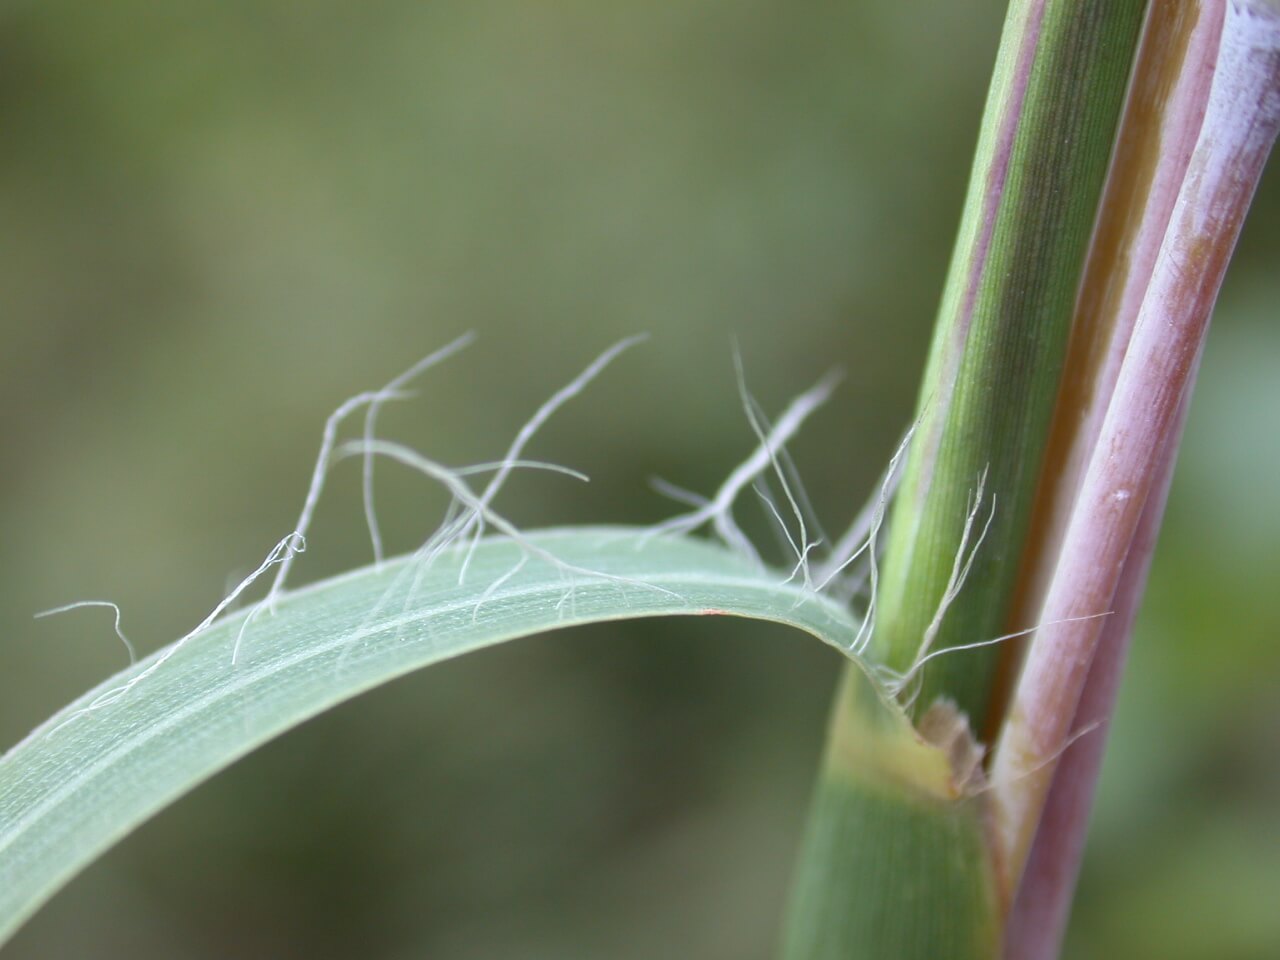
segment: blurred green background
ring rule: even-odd
[[[148,651],[186,631],[294,524],[326,413],[468,328],[479,343],[426,378],[419,398],[384,414],[383,431],[457,464],[497,456],[532,409],[612,340],[644,329],[654,335],[548,426],[529,453],[588,471],[593,483],[519,475],[502,504],[520,524],[655,520],[675,509],[648,490],[650,475],[708,492],[754,442],[735,399],[729,343],[739,338],[753,390],[773,412],[834,363],[850,376],[793,447],[821,516],[840,528],[864,498],[910,415],[1003,12],[1000,0],[892,4],[701,0],[344,2],[9,3],[0,14],[0,683],[0,745],[10,745],[51,711],[125,662],[102,610],[33,623],[33,612],[82,597],[118,600],[131,638]],[[248,758],[138,831],[71,885],[15,938],[6,958],[758,958],[770,956],[839,662],[831,652],[782,629],[701,619],[586,629],[526,641],[407,678],[321,718]],[[1222,299],[1113,739],[1067,955],[1256,958],[1279,956],[1280,549],[1280,324],[1276,323],[1280,182],[1273,171],[1263,188]],[[354,464],[336,470],[298,575],[316,578],[368,560]],[[436,524],[444,499],[416,479],[384,467],[378,496],[390,546],[409,550]]]

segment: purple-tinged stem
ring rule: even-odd
[[[1100,434],[1125,355],[1204,120],[1223,27],[1221,0],[1211,0],[1215,9],[1207,11],[1197,2],[1156,3],[1149,12],[1079,297],[1026,555],[1043,561],[1029,564],[1009,624],[1034,624],[1050,582],[1079,488]]]
[[[1017,889],[1054,779],[1060,753],[1072,734],[1082,696],[1104,629],[1100,620],[1076,619],[1137,605],[1119,589],[1137,590],[1142,577],[1125,578],[1126,567],[1138,571],[1144,563],[1137,531],[1149,503],[1156,504],[1166,479],[1161,473],[1164,451],[1176,448],[1181,417],[1213,305],[1248,206],[1280,124],[1280,10],[1268,0],[1217,0],[1199,7],[1203,18],[1221,17],[1222,34],[1202,124],[1093,450],[1063,535],[1061,548],[1037,621],[1043,623],[1030,647],[992,763],[998,833],[1010,878]],[[1098,683],[1115,682],[1100,672]]]
[[[1166,504],[1181,430],[1189,404],[1186,393],[1172,437],[1161,456],[1159,488],[1153,489],[1145,508],[1119,582],[1111,615],[1106,619],[1073,722],[1075,731],[1091,730],[1062,754],[1006,927],[1005,956],[1009,960],[1056,960],[1069,918],[1109,728],[1130,643],[1132,627],[1139,608]]]

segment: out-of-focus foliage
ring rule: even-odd
[[[674,509],[647,489],[650,474],[707,492],[754,441],[734,397],[729,337],[739,337],[753,389],[771,411],[836,362],[850,378],[794,447],[819,513],[838,529],[862,500],[909,417],[1003,11],[996,0],[918,5],[722,2],[188,2],[11,4],[0,16],[0,210],[0,743],[7,744],[119,664],[122,653],[101,610],[32,623],[32,612],[82,597],[118,600],[131,638],[147,650],[184,632],[293,525],[325,414],[347,395],[377,384],[466,328],[480,331],[479,344],[427,377],[419,398],[383,415],[383,430],[455,464],[497,456],[526,414],[609,341],[641,329],[654,335],[549,427],[529,453],[588,471],[592,484],[522,475],[502,505],[522,524],[652,520]],[[698,620],[569,632],[438,668],[349,705],[261,751],[152,822],[75,883],[11,943],[12,957],[637,957],[764,958],[770,953],[838,665],[836,656],[761,628]],[[1265,182],[1219,311],[1118,720],[1068,955],[1254,958],[1280,952],[1280,846],[1277,842],[1280,616],[1276,611],[1280,390],[1274,251],[1280,242],[1280,183]],[[367,561],[354,464],[336,472],[299,575],[315,577]],[[444,499],[387,466],[378,497],[391,545],[406,550],[435,525]],[[345,783],[329,781],[332,754],[347,757]]]

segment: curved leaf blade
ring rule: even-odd
[[[154,813],[267,740],[346,699],[413,670],[505,641],[571,625],[663,615],[726,614],[790,624],[846,652],[858,625],[845,608],[709,542],[652,536],[631,528],[595,527],[543,531],[527,539],[543,555],[530,555],[507,537],[481,541],[469,561],[465,582],[458,584],[464,550],[445,552],[425,571],[408,557],[365,568],[283,595],[274,612],[250,610],[225,618],[193,637],[123,695],[110,695],[153,665],[164,649],[121,672],[70,704],[0,758],[0,943],[77,872]],[[239,638],[242,645],[235,665],[231,656]],[[898,723],[907,724],[901,712],[889,706]]]

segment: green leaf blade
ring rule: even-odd
[[[851,613],[831,600],[712,544],[686,539],[649,537],[636,529],[595,527],[547,531],[529,536],[529,544],[563,561],[560,567],[535,554],[521,565],[522,548],[507,538],[482,541],[471,558],[464,583],[458,583],[463,551],[445,553],[423,572],[407,557],[363,569],[284,595],[273,613],[263,608],[244,632],[237,664],[231,657],[248,611],[221,620],[182,644],[176,653],[126,693],[104,703],[101,699],[148,669],[163,650],[111,678],[61,711],[0,759],[0,943],[85,865],[157,811],[259,745],[344,700],[410,671],[515,638],[578,624],[664,615],[723,614],[774,621],[799,628],[846,652],[858,626]]]

